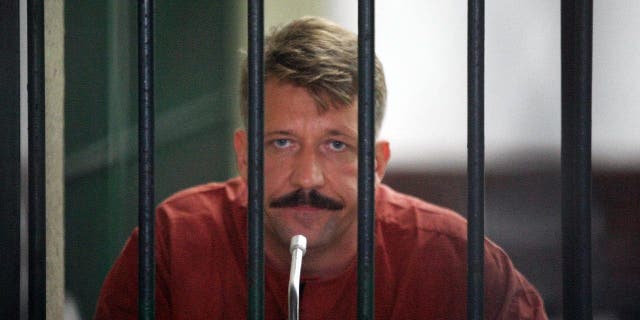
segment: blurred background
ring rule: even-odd
[[[560,2],[553,0],[493,0],[486,3],[486,99],[486,234],[507,250],[515,264],[540,291],[552,319],[561,316],[560,147]],[[69,319],[91,319],[101,283],[137,221],[137,8],[132,2],[112,0],[81,1],[69,0],[65,2],[65,280]],[[380,137],[391,141],[392,158],[385,182],[399,190],[466,214],[466,1],[418,0],[376,1],[376,50],[385,68],[389,92],[388,111]],[[157,1],[155,10],[156,202],[185,187],[235,176],[232,133],[239,124],[238,87],[241,51],[246,48],[246,5],[244,1]],[[640,2],[632,0],[594,1],[593,126],[593,255],[594,315],[599,319],[640,319],[640,163],[640,89],[640,39],[639,28]],[[357,1],[266,0],[265,30],[304,15],[322,15],[356,32],[357,26]]]

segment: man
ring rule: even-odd
[[[326,20],[315,18],[301,18],[272,33],[265,41],[265,130],[264,151],[265,211],[264,215],[265,255],[265,317],[270,320],[287,318],[287,288],[290,263],[289,243],[292,236],[302,233],[309,240],[302,267],[300,319],[352,319],[356,317],[357,211],[357,39],[355,35]],[[157,209],[156,246],[157,267],[156,308],[157,319],[245,319],[247,307],[246,267],[247,263],[247,132],[240,128],[234,135],[234,144],[240,176],[223,183],[213,183],[184,190],[164,201]],[[466,315],[466,221],[456,213],[396,192],[381,183],[390,155],[389,142],[377,140],[375,149],[376,217],[375,315],[377,319],[464,319]],[[514,267],[505,253],[488,239],[485,243],[485,319],[546,319],[541,298],[536,291]],[[104,282],[96,312],[96,319],[118,319],[135,318],[137,310],[137,231],[135,231]],[[380,128],[385,106],[386,89],[381,64],[376,61],[376,129]],[[245,70],[243,81],[243,112],[246,123],[246,97],[247,83]]]

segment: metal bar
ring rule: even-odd
[[[591,249],[591,111],[593,4],[592,0],[563,0],[561,9],[562,45],[562,156],[562,229],[563,275],[563,313],[565,319],[592,319]]]
[[[153,0],[139,0],[138,5],[138,41],[139,111],[139,211],[138,215],[139,231],[139,278],[138,309],[139,319],[155,319],[155,280],[154,235],[154,155],[154,118],[153,53]]]
[[[374,319],[374,296],[375,290],[374,275],[375,255],[374,251],[375,243],[375,202],[374,189],[375,185],[374,174],[375,122],[375,87],[374,83],[375,65],[374,0],[359,0],[358,5],[358,129],[358,253],[357,279],[358,283],[357,309],[358,319]]]
[[[0,43],[2,47],[0,51],[0,98],[2,102],[0,109],[0,178],[0,217],[0,272],[0,319],[19,318],[20,313],[21,293],[20,273],[21,265],[21,194],[24,187],[21,183],[21,168],[20,164],[21,156],[21,86],[20,5],[18,1],[2,1],[0,5],[0,34]]]
[[[248,319],[264,319],[264,278],[263,201],[263,137],[264,101],[263,47],[264,27],[264,9],[262,0],[249,0],[248,5],[248,118],[248,186],[249,193],[248,206],[248,268],[247,272],[248,290]]]
[[[44,319],[46,307],[46,242],[45,236],[46,228],[45,159],[45,124],[44,49],[44,4],[42,0],[28,0],[28,7],[28,82],[29,148],[28,152],[29,164],[29,308],[28,313],[30,319]]]
[[[467,314],[467,319],[483,319],[483,272],[484,250],[484,106],[484,0],[468,0],[468,160],[467,164],[468,180],[468,269]]]

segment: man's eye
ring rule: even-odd
[[[291,142],[289,139],[277,139],[272,143],[278,148],[285,148],[289,146],[290,146]]]
[[[346,148],[346,144],[340,141],[332,140],[334,141],[330,141],[330,148],[335,151],[341,151],[345,149]]]

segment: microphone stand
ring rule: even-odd
[[[292,256],[289,283],[288,300],[289,320],[299,320],[299,306],[300,292],[299,287],[301,271],[302,259],[306,251],[307,239],[302,235],[297,235],[292,237],[290,247],[290,252]]]

